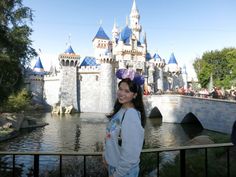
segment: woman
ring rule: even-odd
[[[139,172],[139,168],[140,154],[143,146],[144,138],[145,115],[143,102],[142,97],[142,90],[140,86],[144,84],[144,78],[139,74],[130,69],[121,69],[117,71],[116,76],[121,80],[118,85],[117,98],[112,115],[110,116],[110,120],[107,126],[106,132],[106,136],[104,156],[104,162],[108,169],[109,177],[138,177]]]

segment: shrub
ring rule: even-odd
[[[26,109],[30,104],[31,100],[31,96],[29,92],[24,88],[23,89],[16,93],[17,94],[12,94],[9,96],[7,101],[6,102],[3,107],[4,109],[4,111],[13,112],[18,112]]]

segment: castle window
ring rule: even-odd
[[[82,80],[82,76],[80,74],[79,79],[81,82]]]
[[[97,74],[96,76],[96,81],[100,80],[99,79],[99,76]]]
[[[69,66],[69,60],[66,61],[66,66]]]
[[[74,61],[71,61],[70,64],[70,66],[74,66]]]
[[[62,59],[61,64],[64,65],[65,63],[64,59],[63,61]]]

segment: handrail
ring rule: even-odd
[[[218,143],[218,144],[196,145],[186,146],[168,147],[160,148],[144,149],[143,148],[142,153],[156,153],[157,157],[157,177],[159,177],[159,172],[160,160],[159,156],[161,152],[174,151],[179,151],[180,153],[180,176],[182,177],[186,177],[186,150],[199,149],[204,149],[205,151],[205,176],[207,177],[208,175],[208,160],[207,155],[208,151],[206,151],[210,148],[214,148],[227,147],[227,176],[230,177],[230,163],[229,148],[234,146],[233,145],[232,143]],[[15,156],[18,155],[29,155],[34,156],[34,177],[39,177],[39,156],[59,156],[60,160],[59,163],[59,167],[60,177],[62,176],[62,156],[83,156],[84,160],[83,162],[84,174],[83,176],[86,177],[86,157],[91,156],[102,156],[102,152],[18,152],[14,151],[12,152],[0,151],[0,155],[13,155],[12,160],[13,158],[13,165],[12,176],[14,177],[16,172],[15,171]]]
[[[216,143],[214,144],[197,145],[185,146],[166,147],[162,148],[154,148],[144,149],[143,148],[142,153],[150,153],[156,152],[173,151],[186,150],[197,149],[210,148],[225,147],[229,147],[234,145],[231,143]],[[65,155],[72,156],[70,155],[87,156],[101,156],[103,152],[53,152],[47,151],[43,152],[41,151],[33,152],[35,151],[29,152],[11,151],[12,152],[4,151],[0,151],[0,155],[10,155],[8,154],[15,155],[54,155]]]
[[[151,152],[149,153],[153,152],[156,152],[171,151],[188,150],[195,149],[212,148],[223,147],[229,147],[234,145],[231,143],[214,143],[216,144],[211,144],[199,145],[183,146],[170,147],[160,148],[147,149],[143,149],[142,152],[146,153]]]

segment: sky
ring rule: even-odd
[[[142,31],[146,33],[147,39],[148,51],[152,54],[157,53],[168,62],[171,54],[173,52],[180,67],[185,65],[190,78],[195,78],[196,76],[192,65],[195,59],[201,57],[204,52],[215,50],[220,50],[226,47],[236,47],[236,1],[234,0],[136,0],[136,4],[140,14],[140,23],[142,26]],[[129,16],[132,6],[134,0],[23,0],[24,6],[30,7],[33,11],[34,16],[33,21],[30,25],[33,30],[31,38],[33,42],[33,47],[38,51],[41,49],[40,57],[45,70],[49,69],[51,65],[58,65],[58,56],[65,51],[68,43],[70,43],[74,51],[81,56],[81,60],[86,56],[94,56],[92,41],[98,30],[101,25],[106,33],[111,39],[111,32],[115,21],[119,28],[122,29],[126,26],[126,17]],[[32,66],[33,64],[36,59],[32,59]]]

